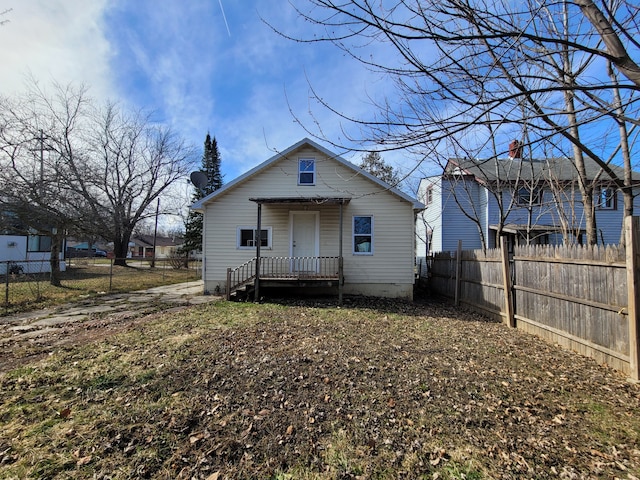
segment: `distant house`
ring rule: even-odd
[[[584,212],[574,164],[570,159],[562,158],[529,161],[512,157],[504,159],[484,160],[450,159],[442,174],[421,179],[418,196],[427,207],[417,216],[417,257],[440,251],[455,251],[460,239],[464,249],[482,248],[482,236],[488,249],[498,246],[498,231],[507,238],[509,246],[521,244],[545,244],[582,243],[586,241]],[[594,200],[599,244],[616,244],[620,241],[623,218],[623,199],[608,175],[592,161],[587,161],[587,177],[596,184]],[[622,179],[623,169],[612,164],[611,169]],[[502,200],[502,214],[495,192],[500,192]],[[633,178],[640,182],[640,174],[634,173]]]
[[[131,238],[129,250],[132,257],[144,257],[146,258],[153,257],[154,253],[154,235],[135,235]],[[175,236],[169,237],[157,235],[155,239],[156,258],[168,258],[176,254],[179,248],[183,243],[183,238]]]
[[[233,291],[238,288],[273,287],[337,287],[339,293],[412,298],[414,280],[415,216],[424,205],[308,139],[303,139],[195,203],[192,208],[203,213],[203,276],[206,291]]]

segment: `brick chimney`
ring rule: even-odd
[[[522,156],[522,146],[518,140],[517,139],[512,141],[509,145],[509,158],[514,159],[518,158],[519,160]]]

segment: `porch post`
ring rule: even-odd
[[[339,305],[342,305],[343,299],[343,209],[344,199],[339,204],[339,247],[338,270],[338,299]]]
[[[261,203],[258,203],[257,216],[257,229],[256,252],[255,282],[254,299],[255,302],[259,301],[259,290],[260,268],[260,258],[261,236]]]

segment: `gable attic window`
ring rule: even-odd
[[[617,198],[616,191],[614,187],[604,186],[596,190],[596,197],[595,201],[596,207],[601,210],[617,210]]]
[[[257,235],[257,231],[255,227],[249,226],[239,226],[237,229],[237,249],[253,249],[256,247]],[[260,246],[269,249],[272,247],[272,227],[267,227],[261,230],[261,242]]]
[[[299,161],[298,184],[301,185],[315,185],[315,158],[300,158]]]

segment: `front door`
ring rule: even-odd
[[[316,272],[318,263],[316,258],[319,254],[318,245],[318,212],[291,212],[290,220],[291,222],[291,256],[294,257],[291,266],[292,271],[301,272]]]

